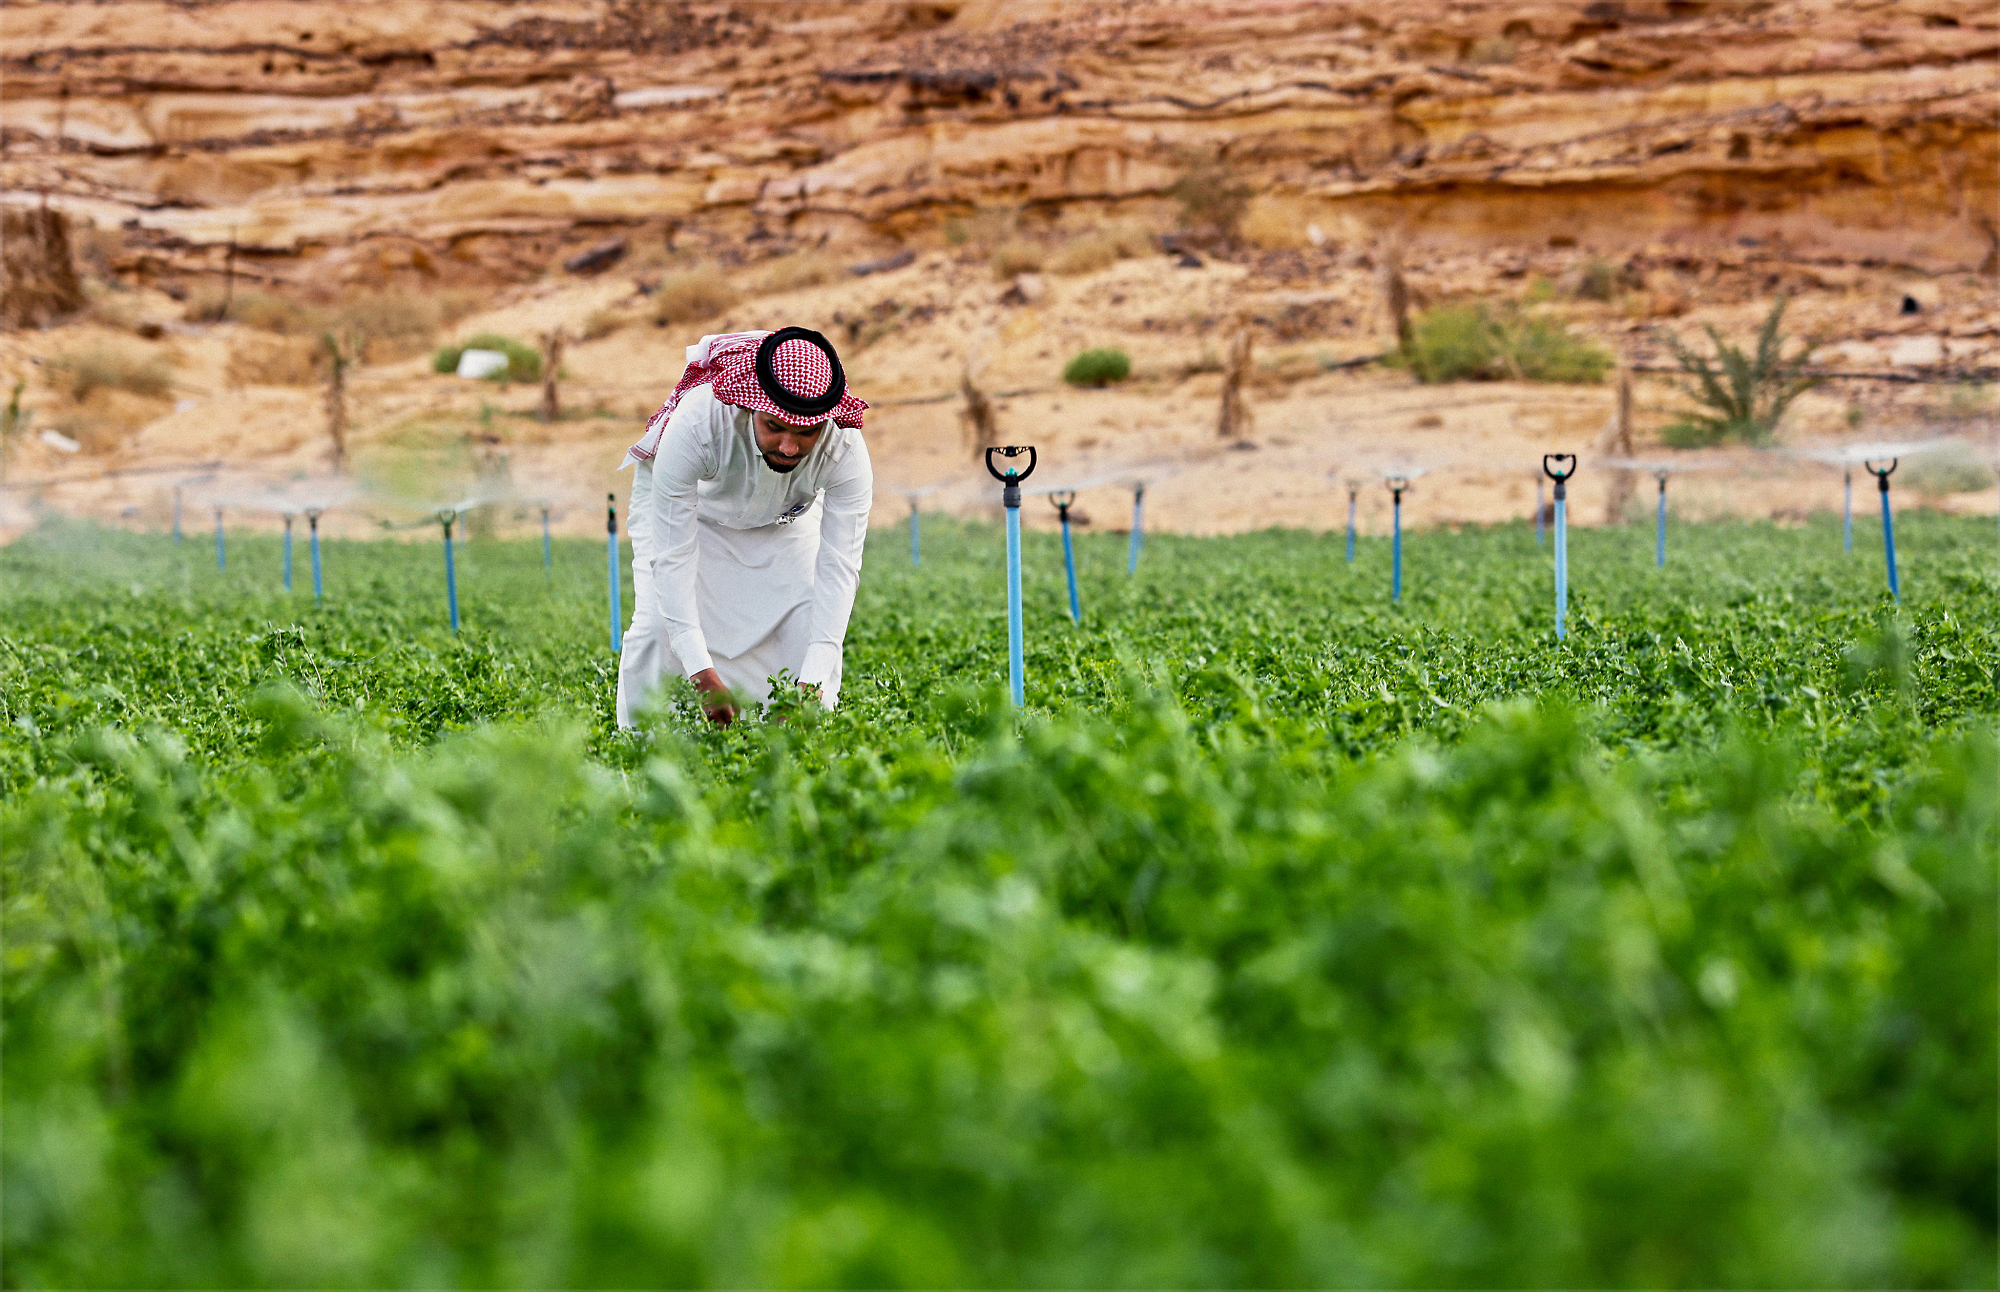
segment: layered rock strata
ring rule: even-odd
[[[1122,210],[1173,219],[1195,185],[1246,194],[1242,236],[1265,246],[1375,243],[1490,247],[1576,243],[1601,251],[1765,245],[1793,261],[1875,261],[1934,271],[1998,268],[2000,12],[1981,0],[1838,0],[1340,4],[1309,0],[1046,4],[981,0],[838,4],[279,0],[45,3],[11,4],[0,21],[0,187],[11,205],[48,203],[127,232],[129,270],[166,275],[219,271],[233,243],[241,273],[333,289],[354,283],[525,280],[616,232],[694,245],[731,261],[810,239],[873,248],[941,240],[946,219],[997,206],[1034,225],[1080,225]]]

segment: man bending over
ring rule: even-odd
[[[634,555],[635,610],[623,643],[616,700],[618,724],[625,727],[671,667],[694,682],[710,720],[725,726],[735,718],[737,702],[765,702],[773,675],[788,669],[799,684],[831,709],[841,686],[844,637],[852,609],[872,499],[872,467],[861,432],[866,403],[849,393],[837,355],[822,335],[800,328],[706,336],[687,350],[688,367],[623,464],[636,466],[628,516]]]

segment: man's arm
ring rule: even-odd
[[[864,443],[858,433],[836,477],[826,486],[807,647],[798,677],[801,684],[818,687],[834,675],[842,660],[843,646],[857,588],[868,519],[872,506],[872,466]]]
[[[662,437],[653,470],[653,588],[670,647],[689,678],[713,668],[697,608],[697,483],[715,474],[708,423],[717,406],[706,389],[696,389],[677,407]]]

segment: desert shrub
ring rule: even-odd
[[[508,368],[489,379],[497,381],[531,382],[540,379],[543,365],[540,351],[513,338],[484,332],[458,344],[440,347],[433,353],[432,370],[443,375],[455,372],[463,352],[468,349],[497,351],[506,355],[509,361]]]
[[[586,319],[582,329],[582,339],[586,341],[596,340],[614,333],[633,321],[629,314],[615,308],[603,308],[592,312]]]
[[[809,251],[780,257],[767,263],[758,275],[757,288],[765,292],[783,292],[806,289],[839,280],[846,272],[839,260],[823,252]]]
[[[326,358],[324,343],[320,338],[304,336],[242,336],[232,345],[226,369],[226,379],[231,386],[260,385],[296,386],[310,385],[318,381]]]
[[[970,215],[949,217],[943,223],[943,234],[948,245],[990,248],[1014,238],[1018,229],[1020,212],[1018,208],[1003,206],[976,209]]]
[[[433,296],[397,290],[363,293],[343,303],[335,313],[331,325],[337,333],[349,338],[363,362],[386,362],[422,352],[443,324],[443,304]]]
[[[1130,358],[1124,351],[1114,348],[1095,348],[1082,351],[1072,358],[1063,368],[1062,379],[1070,385],[1099,387],[1123,380],[1129,376],[1131,368]]]
[[[1233,243],[1253,195],[1253,189],[1247,184],[1235,181],[1234,173],[1221,160],[1207,160],[1191,166],[1168,192],[1180,203],[1180,226],[1186,232],[1207,239]]]
[[[222,282],[206,281],[191,289],[182,316],[189,322],[236,322],[252,328],[284,335],[302,335],[316,332],[325,326],[325,318],[321,311],[279,294],[238,284],[232,290]]]
[[[1177,369],[1182,377],[1204,374],[1223,372],[1227,367],[1220,353],[1211,346],[1204,345],[1198,357],[1184,363]]]
[[[47,365],[52,383],[78,403],[82,403],[95,391],[101,389],[119,390],[149,398],[163,398],[170,392],[173,369],[164,357],[121,345],[98,343],[76,351],[65,352],[51,360]]]
[[[1119,250],[1115,240],[1098,233],[1089,233],[1072,239],[1057,250],[1048,260],[1046,266],[1050,272],[1063,275],[1078,275],[1092,273],[1108,268],[1119,260]]]
[[[1391,363],[1409,367],[1421,382],[1434,383],[1461,380],[1521,380],[1566,383],[1597,382],[1614,363],[1609,354],[1558,319],[1544,314],[1508,308],[1496,313],[1478,304],[1447,304],[1424,311],[1413,321],[1410,351],[1390,358]]]
[[[1900,483],[1916,493],[1936,497],[1989,490],[1995,486],[1995,470],[1961,445],[1946,450],[1911,457],[1901,464]]]
[[[1559,319],[1543,314],[1521,313],[1503,316],[1495,330],[1502,361],[1515,379],[1570,384],[1585,384],[1599,381],[1615,363],[1611,355]]]
[[[702,321],[717,316],[732,307],[738,300],[737,292],[720,270],[713,266],[700,266],[666,276],[654,295],[654,320],[661,325]]]
[[[1027,240],[1015,239],[1000,244],[991,254],[990,263],[996,279],[1004,281],[1023,273],[1039,271],[1043,266],[1045,257],[1041,247]]]
[[[1075,237],[1061,247],[1047,260],[1046,267],[1050,272],[1066,275],[1088,274],[1107,268],[1120,259],[1143,255],[1149,248],[1149,240],[1143,230],[1128,224],[1112,224]]]
[[[1665,428],[1662,438],[1673,447],[1698,447],[1732,441],[1758,446],[1769,442],[1789,405],[1800,395],[1820,384],[1820,379],[1804,374],[1814,343],[1808,339],[1789,359],[1782,354],[1784,339],[1780,330],[1788,299],[1780,295],[1760,329],[1754,350],[1748,353],[1725,340],[1712,325],[1704,327],[1714,349],[1714,356],[1701,355],[1671,333],[1657,333],[1686,376],[1675,387],[1699,406]]]
[[[1585,264],[1579,272],[1572,294],[1576,299],[1609,302],[1615,298],[1620,287],[1621,271],[1618,267],[1600,259],[1593,259]]]
[[[1397,357],[1422,381],[1429,383],[1485,378],[1493,374],[1495,354],[1490,319],[1484,307],[1468,304],[1438,306],[1420,314],[1412,324],[1412,342],[1409,352]]]

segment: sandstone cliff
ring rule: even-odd
[[[870,245],[935,242],[945,217],[1003,204],[1045,224],[1083,224],[1111,210],[1159,211],[1191,169],[1252,193],[1243,233],[1265,246],[1372,240],[1491,246],[1573,239],[1608,252],[1648,245],[1721,246],[1751,238],[1812,260],[1885,260],[1937,271],[1995,266],[1996,84],[2000,15],[1985,0],[1868,0],[1326,3],[1322,0],[1054,3],[942,0],[840,4],[660,4],[637,0],[187,0],[106,4],[43,1],[0,13],[0,107],[7,202],[48,201],[131,234],[133,268],[216,272],[232,239],[244,271],[302,283],[527,279],[611,229],[655,231],[733,259],[801,239]]]

